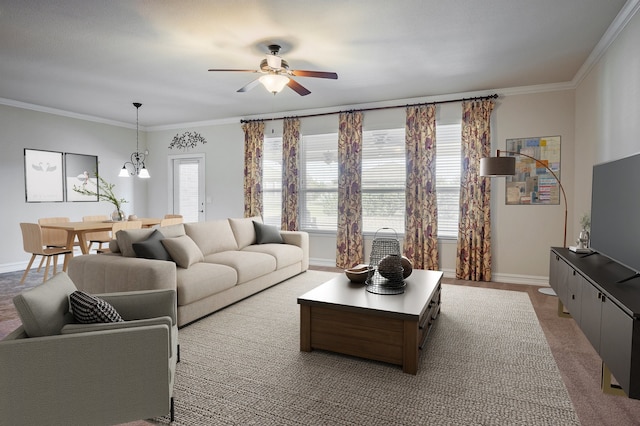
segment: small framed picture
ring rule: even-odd
[[[63,167],[63,152],[28,149],[24,149],[25,185],[25,194],[26,202],[60,202],[64,201]]]
[[[74,188],[83,188],[91,191],[97,194],[98,192],[97,186],[98,160],[98,156],[70,153],[65,153],[65,172],[66,200],[70,202],[99,202],[98,195],[84,195],[74,190]]]

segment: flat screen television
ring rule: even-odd
[[[591,224],[590,239],[592,249],[629,268],[636,272],[640,272],[640,153],[617,160],[594,165],[593,170],[593,175],[591,209]]]

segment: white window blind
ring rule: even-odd
[[[362,163],[362,193],[363,231],[373,233],[384,227],[392,228],[399,234],[404,233],[406,174],[405,129],[389,129],[363,132]]]
[[[281,227],[282,183],[282,137],[275,138],[265,138],[263,149],[263,217],[264,223]]]
[[[178,189],[177,206],[173,209],[178,213],[182,215],[184,222],[198,222],[199,200],[199,162],[195,160],[184,159],[177,162],[177,177]]]
[[[459,203],[461,168],[461,125],[459,124],[436,125],[436,186],[438,210],[438,238],[457,238],[458,232]]]
[[[337,205],[338,171],[337,155],[338,137],[337,132],[332,134],[306,135],[302,137],[300,153],[301,157],[300,171],[301,175],[300,184],[300,225],[303,230],[316,230],[335,231],[337,227]]]

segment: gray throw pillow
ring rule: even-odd
[[[74,291],[69,297],[69,301],[73,316],[76,321],[83,324],[98,323],[104,323],[123,322],[123,320],[114,307],[104,300],[81,291]]]
[[[165,248],[161,241],[165,238],[164,234],[157,230],[155,230],[146,240],[139,242],[132,243],[133,250],[135,251],[136,257],[141,258],[171,261],[172,259],[168,252]]]
[[[272,225],[268,225],[254,221],[253,224],[255,229],[256,235],[256,244],[279,243],[283,243],[283,240],[281,236],[280,231],[277,227]]]

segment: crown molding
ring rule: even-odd
[[[0,105],[4,105],[28,110],[56,115],[76,119],[110,125],[112,126],[121,127],[132,129],[136,129],[136,125],[134,124],[116,121],[89,115],[76,113],[64,110],[17,101],[5,98],[0,98]],[[145,130],[144,127],[140,126],[140,130]]]
[[[609,47],[616,39],[640,8],[640,0],[628,0],[618,14],[606,31],[589,56],[575,75],[572,81],[574,88],[578,86],[603,56]]]

